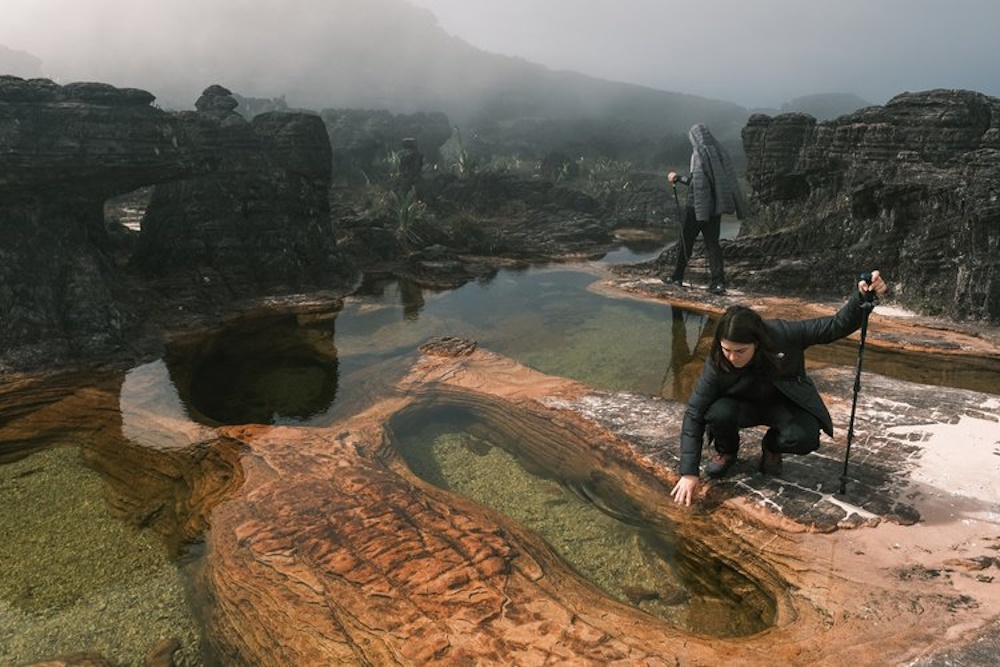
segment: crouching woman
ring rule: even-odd
[[[685,411],[681,433],[680,478],[670,494],[675,502],[689,506],[698,488],[703,441],[706,434],[714,450],[704,469],[709,478],[723,477],[736,462],[740,443],[740,429],[760,425],[769,427],[762,439],[760,469],[765,474],[780,474],[783,453],[807,454],[818,449],[820,430],[833,437],[832,419],[815,386],[805,371],[805,350],[812,345],[827,344],[846,337],[861,327],[865,309],[872,296],[885,294],[887,287],[879,272],[873,270],[870,281],[861,280],[847,302],[835,315],[801,321],[765,320],[756,312],[746,306],[733,306],[727,309],[717,325],[712,347]]]

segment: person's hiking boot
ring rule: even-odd
[[[734,454],[715,453],[708,462],[705,469],[706,475],[711,478],[717,479],[723,477],[736,462],[738,457]]]
[[[763,449],[760,465],[760,473],[773,476],[780,475],[782,468],[782,456],[780,452]]]
[[[715,283],[710,286],[709,291],[714,294],[718,295],[722,295],[726,294],[726,289],[722,283]]]

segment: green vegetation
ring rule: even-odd
[[[396,238],[404,248],[412,248],[420,245],[422,240],[416,228],[418,223],[424,216],[426,212],[426,204],[418,198],[414,187],[401,194],[395,191],[389,191],[389,197],[395,211],[396,221]]]
[[[586,185],[584,189],[593,196],[598,197],[606,196],[612,193],[629,189],[632,185],[629,177],[632,170],[631,162],[606,159],[598,159],[580,170],[586,177]]]
[[[475,174],[478,169],[477,161],[472,157],[465,147],[460,129],[454,126],[452,135],[444,145],[440,148],[441,155],[445,162],[458,177],[463,178],[470,177]]]

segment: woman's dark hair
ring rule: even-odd
[[[735,369],[722,352],[721,343],[723,339],[737,343],[757,345],[755,357],[764,361],[770,371],[778,368],[778,358],[768,330],[762,317],[754,310],[745,306],[736,305],[728,308],[717,323],[713,342],[710,353],[713,362],[722,370],[730,372]]]

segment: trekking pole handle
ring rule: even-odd
[[[870,286],[873,280],[873,276],[871,272],[864,272],[859,275],[859,280],[863,281],[866,285]],[[866,302],[871,303],[875,303],[875,295],[873,291],[869,290],[863,293],[863,297]]]

